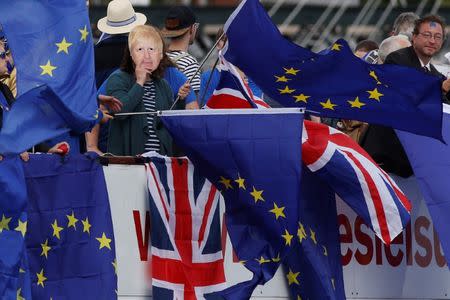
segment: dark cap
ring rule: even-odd
[[[165,26],[161,32],[164,37],[177,37],[182,35],[186,33],[192,25],[196,23],[196,18],[194,13],[189,7],[185,6],[173,6],[169,11],[167,16],[165,20]]]

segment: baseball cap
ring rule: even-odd
[[[165,27],[161,31],[162,35],[169,38],[172,37],[177,37],[182,35],[186,33],[192,25],[196,23],[196,18],[194,13],[189,7],[185,6],[173,6],[169,11],[165,20]]]

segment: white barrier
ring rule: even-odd
[[[427,209],[422,199],[414,178],[405,179],[395,178],[398,184],[407,194],[413,205],[413,209],[411,226],[396,240],[397,244],[387,248],[379,240],[374,238],[373,232],[365,226],[352,210],[339,200],[338,206],[341,241],[341,253],[343,258],[345,287],[347,298],[371,300],[382,299],[450,299],[450,273],[447,267]],[[151,299],[150,260],[150,241],[149,236],[150,224],[145,168],[140,166],[109,165],[104,168],[110,201],[114,227],[118,267],[118,291],[119,299],[135,300],[140,299]],[[231,285],[251,278],[251,273],[233,259],[230,242],[224,231],[221,240],[226,241],[225,252],[225,267],[227,283]],[[288,299],[285,275],[279,270],[273,279],[264,286],[256,289],[253,295],[254,299]]]

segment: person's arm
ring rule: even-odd
[[[107,94],[116,98],[119,99],[122,104],[121,112],[131,112],[135,111],[136,107],[141,103],[144,92],[143,86],[136,82],[132,83],[126,73],[121,72],[112,75],[108,80],[106,90],[107,90]],[[116,117],[116,119],[126,119],[126,116],[122,116],[120,117]]]
[[[86,132],[85,134],[86,144],[86,148],[88,152],[95,152],[100,155],[104,155],[103,154],[98,147],[98,141],[100,129],[100,125],[98,124],[96,124],[91,131],[92,132]]]

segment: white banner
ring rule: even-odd
[[[344,268],[345,291],[348,299],[450,299],[450,275],[427,209],[414,178],[405,179],[395,178],[397,183],[407,195],[413,204],[411,224],[402,235],[397,238],[391,247],[385,247],[382,243],[352,210],[339,200],[338,207],[341,242],[341,251]],[[145,170],[144,166],[109,165],[104,168],[110,201],[115,235],[118,269],[118,291],[119,299],[151,299],[150,221]],[[222,240],[225,245],[225,268],[227,283],[231,285],[251,278],[251,273],[234,259],[230,242],[225,230],[222,230]],[[257,287],[252,298],[277,299],[288,299],[288,294],[285,277],[280,269],[272,280],[262,287]],[[221,202],[222,212],[224,206]]]

